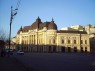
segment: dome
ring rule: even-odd
[[[49,29],[57,30],[57,26],[54,22],[53,19],[52,20],[48,26],[48,30]]]
[[[38,15],[38,18],[36,20],[30,27],[31,31],[33,29],[39,29],[40,27],[39,28],[40,24],[42,24],[41,20]]]

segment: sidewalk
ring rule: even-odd
[[[0,71],[29,71],[27,68],[18,61],[16,59],[9,57],[0,57]]]

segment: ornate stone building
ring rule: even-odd
[[[17,48],[17,49],[24,50],[22,51],[35,52],[90,52],[90,47],[89,36],[86,31],[80,31],[64,30],[57,30],[57,26],[54,21],[53,18],[51,22],[41,22],[41,19],[38,17],[34,23],[32,25],[23,27],[23,28],[21,27],[17,33],[16,40],[17,45],[18,43]]]

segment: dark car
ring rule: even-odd
[[[8,54],[12,55],[13,53],[13,49],[5,49],[5,53]]]

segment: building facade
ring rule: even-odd
[[[17,33],[16,39],[17,49],[29,52],[90,52],[90,48],[89,35],[86,31],[80,31],[76,30],[78,31],[66,30],[59,30],[57,29],[57,25],[55,23],[53,19],[52,20],[51,22],[41,22],[41,19],[38,17],[34,23],[32,25],[23,27],[23,28],[21,27]]]

